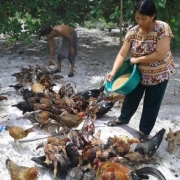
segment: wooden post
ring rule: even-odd
[[[120,46],[122,46],[122,42],[123,36],[122,38],[123,33],[122,26],[123,28],[122,23],[123,25],[123,0],[120,0],[120,19],[119,24],[120,22],[119,26],[120,30]]]

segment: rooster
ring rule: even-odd
[[[21,166],[17,164],[8,158],[5,163],[7,169],[8,169],[10,176],[11,180],[37,180],[38,178],[38,169],[35,167],[29,167]]]
[[[163,127],[157,134],[156,132],[156,136],[155,134],[152,138],[142,142],[136,146],[135,151],[135,152],[139,152],[141,154],[145,157],[148,156],[146,157],[150,158],[155,154],[161,143],[165,132],[165,130]]]

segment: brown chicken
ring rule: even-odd
[[[79,126],[82,123],[83,119],[84,115],[85,117],[85,113],[83,112],[79,112],[77,115],[69,114],[59,116],[57,115],[50,115],[50,118],[53,119],[58,122],[61,127],[63,127],[63,129],[71,128],[75,128]]]
[[[22,139],[26,137],[27,137],[30,132],[34,132],[35,131],[31,128],[29,128],[25,130],[20,126],[7,126],[6,125],[5,130],[8,130],[9,131],[9,135],[13,138],[15,143],[16,143],[18,149],[22,149],[21,148],[18,143],[18,140]]]
[[[5,96],[0,96],[0,101],[7,100],[9,99]]]
[[[39,93],[44,93],[45,88],[38,82],[34,82],[31,86],[31,90],[34,94]]]
[[[70,142],[70,139],[68,138],[52,137],[48,137],[47,140],[47,144],[50,144],[56,146],[64,146],[68,143],[66,142]]]
[[[108,142],[112,144],[115,149],[117,153],[117,155],[122,156],[123,156],[128,153],[130,149],[130,145],[134,143],[138,143],[138,144],[140,143],[139,139],[135,138],[133,138],[131,139],[126,136],[122,135],[118,135],[120,136],[114,136],[113,138],[111,137],[108,138]]]
[[[131,170],[127,167],[117,163],[109,162],[101,162],[103,163],[99,163],[99,166],[97,171],[96,178],[95,180],[118,180],[116,179],[121,180],[129,180],[128,174],[130,171]]]
[[[57,171],[58,162],[60,158],[59,152],[61,151],[64,152],[64,153],[66,157],[65,146],[64,147],[62,146],[54,146],[50,144],[46,144],[44,147],[44,151],[46,159],[44,162],[45,163],[49,165],[51,162],[52,161],[54,168],[54,176],[53,180],[55,180],[56,179]]]
[[[40,112],[33,114],[35,115],[35,119],[40,123],[40,126],[45,123],[48,123],[49,121],[49,120],[51,113],[48,111],[40,111]]]
[[[10,175],[11,180],[37,180],[38,178],[38,169],[35,167],[29,167],[21,166],[12,161],[13,160],[7,159],[5,163]]]

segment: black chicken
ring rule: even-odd
[[[136,146],[135,151],[136,152],[138,152],[144,156],[150,158],[155,154],[161,143],[163,138],[164,132],[165,134],[165,129],[163,128],[150,139],[146,140],[147,141],[142,142]]]
[[[97,98],[101,93],[102,92],[104,91],[104,85],[99,88],[100,89],[95,89],[85,90],[78,93],[81,99],[86,100],[87,100],[91,97]]]
[[[117,101],[112,101],[114,102],[108,101],[100,101],[102,102],[98,102],[96,105],[98,106],[98,111],[96,113],[96,118],[100,118],[105,114],[111,110],[114,105]]]
[[[19,89],[23,88],[23,85],[19,83],[15,85],[9,85],[9,87],[13,87],[16,91],[21,90]]]
[[[96,171],[93,169],[91,169],[86,166],[77,166],[79,167],[75,167],[71,169],[69,174],[70,180],[94,180],[96,176]]]
[[[72,143],[70,143],[66,145],[65,149],[67,156],[68,157],[64,156],[64,153],[61,154],[60,152],[58,155],[59,159],[57,167],[57,177],[61,177],[65,178],[67,175],[68,170],[72,168],[77,166],[79,163],[79,156],[78,149],[76,145]],[[53,164],[48,164],[44,162],[46,160],[46,156],[44,155],[45,156],[36,157],[32,157],[31,160],[44,167],[51,170],[53,173],[54,168]]]
[[[34,97],[34,94],[32,93],[33,92],[28,89],[21,88],[23,89],[21,89],[21,93],[22,95],[24,100],[26,100],[31,97]]]
[[[23,111],[23,114],[27,113],[25,112],[30,112],[34,111],[33,106],[27,101],[22,101],[24,102],[20,102],[16,104],[12,105],[12,107],[16,107],[20,110]]]
[[[162,173],[157,169],[152,167],[144,167],[142,168],[141,168],[131,172],[130,175],[130,180],[140,180],[149,179],[149,174],[150,176],[151,178],[152,176],[158,179],[159,180],[166,180],[166,179]]]

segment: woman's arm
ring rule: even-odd
[[[170,37],[166,36],[161,39],[157,41],[157,44],[155,52],[151,53],[151,54],[135,58],[132,57],[130,61],[131,61],[132,64],[140,63],[141,62],[145,62],[149,63],[154,62],[165,59],[167,55],[170,45]]]
[[[126,38],[116,58],[114,62],[113,68],[112,68],[111,72],[106,75],[106,79],[109,81],[111,81],[113,77],[117,71],[122,65],[130,50],[131,45]]]

